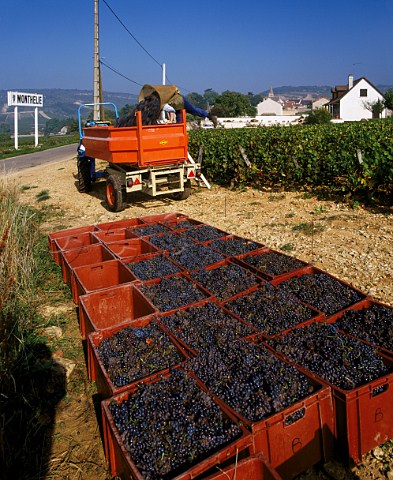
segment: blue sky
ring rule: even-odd
[[[193,91],[201,93],[208,87],[220,92],[227,90],[258,93],[269,88],[285,85],[333,85],[346,83],[349,72],[356,77],[365,76],[373,83],[393,85],[393,0],[210,0],[206,1],[154,0],[105,0],[130,31],[159,64],[152,60],[131,37],[110,11],[104,0],[100,0],[100,53],[103,62],[138,83],[160,84],[162,80],[161,64],[165,62],[168,79],[181,87],[184,94]],[[94,0],[0,0],[0,29],[3,38],[0,50],[0,89],[11,90],[54,88],[93,89],[93,24]],[[109,91],[137,93],[141,87],[117,75],[103,65],[102,69],[103,89]]]

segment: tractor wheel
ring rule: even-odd
[[[191,192],[191,181],[189,180],[187,180],[184,185],[184,191],[178,192],[171,194],[171,198],[178,201],[184,200],[188,198],[190,196]]]
[[[83,157],[78,157],[77,161],[78,175],[78,188],[79,192],[84,193],[90,192],[92,189],[92,183],[90,173],[90,159]]]
[[[125,207],[126,194],[125,187],[122,183],[121,177],[117,175],[109,175],[106,182],[106,200],[107,206],[109,210],[114,212],[118,212],[124,209]]]

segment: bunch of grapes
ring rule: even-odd
[[[123,402],[117,402],[114,398],[108,406],[115,425],[119,432],[125,446],[144,479],[149,480],[160,480],[172,478],[196,463],[203,457],[223,447],[240,436],[241,430],[218,406],[207,393],[203,392],[189,375],[180,370],[172,370],[171,376],[153,384],[139,384],[138,389]]]
[[[243,262],[251,266],[272,277],[293,271],[301,268],[305,266],[305,263],[293,257],[273,251],[269,251],[256,255],[249,255],[241,259]]]
[[[260,248],[260,246],[253,242],[249,240],[243,238],[237,237],[229,237],[225,239],[219,239],[215,240],[209,244],[210,248],[214,249],[227,256],[235,256],[243,254]]]
[[[227,299],[259,283],[259,278],[237,265],[233,264],[228,264],[217,268],[208,270],[204,269],[193,273],[191,276],[194,279],[220,300]]]
[[[226,303],[224,306],[249,323],[266,336],[272,336],[310,319],[317,314],[312,310],[284,292],[276,289],[268,283],[264,283],[255,291]]]
[[[145,296],[149,298],[154,305],[161,311],[164,312],[194,303],[202,300],[207,297],[194,283],[181,276],[173,276],[168,278],[163,278],[157,283],[141,286],[140,289]]]
[[[369,308],[365,308],[360,310],[347,310],[342,317],[335,322],[337,328],[360,339],[367,341],[393,352],[393,309],[386,306],[376,304],[372,304]]]
[[[150,224],[141,226],[137,226],[131,231],[137,235],[141,237],[142,236],[154,235],[162,233],[168,232],[168,228],[164,225],[157,223],[155,224]]]
[[[335,325],[327,325],[320,323],[314,323],[302,328],[295,328],[282,337],[269,340],[268,343],[275,349],[287,357],[321,377],[335,386],[345,390],[350,390],[372,381],[388,373],[390,369],[383,361],[374,348],[360,341],[347,336],[336,329]]]
[[[216,252],[200,244],[195,244],[183,248],[179,250],[173,251],[169,253],[170,257],[184,268],[190,271],[200,269],[223,260],[224,260],[224,257]]]
[[[181,272],[180,271],[180,268],[164,255],[160,254],[149,258],[125,265],[142,281],[146,281]]]
[[[179,364],[182,360],[179,351],[166,334],[154,323],[150,323],[148,326],[139,328],[127,327],[107,338],[103,339],[97,349],[98,356],[104,366],[108,376],[114,385],[117,387],[125,386],[135,381],[172,366]]]
[[[153,236],[148,241],[161,250],[166,250],[170,251],[175,250],[180,250],[188,247],[194,245],[194,242],[181,233],[169,233],[163,235]]]
[[[209,389],[238,413],[248,420],[253,422],[261,420],[288,407],[308,395],[312,390],[307,377],[279,359],[262,346],[246,341],[236,341],[229,347],[210,346],[199,351],[197,356],[186,361],[187,365],[206,385]]]
[[[198,350],[208,345],[221,345],[226,346],[236,339],[255,333],[255,330],[246,324],[238,320],[214,303],[209,302],[205,304],[184,310],[179,310],[171,315],[160,318],[160,322],[179,339],[193,349]]]
[[[359,292],[344,284],[325,273],[314,273],[312,274],[304,274],[299,277],[293,277],[283,282],[279,285],[279,289],[282,290],[324,313],[327,315],[331,315],[348,307],[365,298]]]
[[[184,232],[186,236],[190,237],[200,242],[204,242],[222,237],[227,234],[212,226],[208,225],[202,225],[202,226],[189,229],[185,232]]]

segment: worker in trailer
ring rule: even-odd
[[[162,85],[158,86],[154,86],[146,84],[141,90],[138,97],[138,104],[132,112],[118,120],[117,126],[134,126],[136,123],[135,114],[139,109],[142,113],[142,125],[149,125],[158,123],[161,112],[165,105],[169,105],[176,113],[176,120],[180,123],[180,114],[181,110],[185,109],[187,113],[204,118],[208,118],[216,128],[217,124],[217,117],[206,111],[191,104],[185,96],[181,95],[177,87],[173,85],[169,86]]]

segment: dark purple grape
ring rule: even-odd
[[[156,255],[152,257],[132,263],[128,263],[127,266],[141,281],[146,281],[181,272],[180,271],[179,267],[174,264],[170,259],[161,254],[162,255]]]
[[[191,277],[213,294],[219,300],[224,300],[230,298],[236,294],[248,289],[260,282],[259,278],[237,265],[231,264],[227,264],[211,270],[203,269],[191,274]]]
[[[304,274],[299,277],[293,277],[279,284],[279,289],[282,290],[324,313],[328,315],[331,315],[352,305],[364,298],[360,293],[336,279],[325,273],[313,273],[311,274]]]
[[[237,298],[225,304],[225,307],[252,325],[266,336],[271,336],[304,322],[310,319],[318,313],[312,310],[284,292],[276,289],[272,285],[265,283],[256,290],[246,295]]]
[[[173,276],[168,278],[163,278],[157,283],[141,286],[140,289],[145,296],[161,311],[164,312],[195,303],[204,299],[206,296],[194,283],[181,276]]]
[[[136,328],[130,327],[123,328],[118,332],[102,340],[97,349],[98,355],[105,368],[106,372],[108,376],[116,387],[127,385],[137,380],[180,363],[183,360],[177,348],[165,333],[154,323],[151,323],[145,327]]]
[[[350,390],[370,382],[388,373],[391,369],[386,365],[373,347],[339,332],[334,325],[327,325],[319,323],[314,323],[302,328],[296,328],[281,337],[275,338],[267,341],[272,347],[300,365],[310,370],[335,386],[345,390]]]

